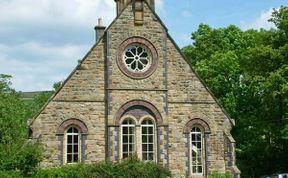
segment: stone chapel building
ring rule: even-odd
[[[117,4],[117,17],[107,29],[100,24],[95,27],[97,38],[96,43],[45,106],[33,120],[30,125],[33,138],[38,140],[45,146],[44,161],[40,164],[44,167],[50,167],[73,163],[94,163],[105,160],[118,161],[124,159],[132,154],[137,154],[141,160],[154,161],[168,168],[175,175],[185,175],[191,177],[206,177],[214,171],[223,172],[229,171],[236,177],[240,177],[240,173],[235,163],[235,142],[230,133],[235,122],[229,117],[206,86],[185,59],[180,50],[169,34],[167,29],[155,12],[155,5],[154,0],[114,0]]]

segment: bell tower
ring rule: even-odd
[[[117,4],[117,17],[122,11],[129,3],[134,2],[140,1],[141,2],[146,1],[149,6],[154,10],[155,10],[155,0],[114,0]]]

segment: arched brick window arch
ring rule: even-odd
[[[60,125],[58,129],[58,133],[60,134],[64,134],[67,128],[73,126],[75,126],[80,129],[81,134],[88,134],[88,129],[85,123],[82,121],[78,119],[77,119],[74,118],[70,119],[63,121]]]
[[[86,147],[85,142],[87,138],[88,130],[86,124],[82,121],[78,119],[72,118],[73,119],[68,119],[62,122],[59,126],[57,131],[57,135],[58,139],[60,142],[58,159],[62,164],[77,163],[84,163],[86,157],[85,154],[85,149]]]
[[[205,133],[211,133],[211,131],[210,127],[207,122],[202,119],[198,118],[194,118],[196,119],[191,119],[185,126],[183,132],[187,134],[188,132],[189,134],[193,126],[197,126],[202,129]]]
[[[132,100],[134,101],[130,101],[121,106],[119,110],[117,112],[115,116],[115,123],[116,125],[120,125],[121,123],[121,118],[126,114],[129,109],[133,109],[139,107],[144,112],[150,113],[155,119],[156,120],[156,124],[159,125],[163,124],[163,120],[161,115],[157,108],[152,104],[149,102],[141,100]]]
[[[196,119],[191,119],[184,127],[183,132],[187,140],[187,152],[186,154],[188,158],[187,163],[187,171],[188,169],[187,175],[190,176],[202,176],[206,177],[207,173],[207,168],[208,162],[207,155],[209,151],[207,144],[208,142],[209,144],[209,135],[211,131],[209,124],[204,120],[199,118],[194,118]]]

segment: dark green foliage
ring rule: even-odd
[[[288,7],[283,6],[278,10],[274,10],[271,21],[275,23],[277,29],[256,31],[254,30],[243,31],[235,26],[230,26],[226,28],[213,29],[207,25],[201,24],[198,30],[192,34],[193,45],[183,48],[183,52],[199,74],[232,118],[236,120],[236,126],[233,130],[233,135],[237,142],[237,159],[239,167],[242,172],[242,177],[257,177],[277,172],[286,172],[288,163],[288,86]]]
[[[26,117],[27,113],[24,103],[20,97],[20,93],[16,92],[15,90],[11,89],[10,76],[1,74],[0,77],[0,171],[16,171],[24,175],[28,175],[34,171],[41,159],[41,148],[38,144],[34,144],[30,143],[27,139],[28,128],[27,127],[27,121]]]
[[[171,176],[169,171],[163,168],[155,163],[149,162],[144,162],[135,157],[131,157],[119,163],[106,162],[102,162],[97,164],[89,165],[69,165],[58,168],[43,169],[38,171],[33,177],[38,178],[84,178],[82,177],[89,178],[166,178],[169,176]]]
[[[23,177],[19,172],[15,171],[0,171],[0,177],[3,178],[23,178]]]
[[[232,178],[232,175],[228,172],[227,172],[224,174],[219,173],[217,172],[213,172],[212,174],[207,177],[210,178]]]
[[[25,104],[27,112],[27,116],[26,117],[30,119],[34,117],[39,111],[40,113],[41,108],[46,104],[51,96],[61,87],[62,83],[62,81],[61,81],[53,84],[53,86],[54,90],[50,91],[36,92],[33,93],[37,93],[33,98],[32,100],[25,100]]]

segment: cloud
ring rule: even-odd
[[[275,28],[275,25],[272,23],[267,21],[271,18],[271,17],[273,10],[274,9],[270,9],[267,11],[262,11],[260,15],[253,21],[249,22],[243,21],[240,22],[241,28],[241,29],[245,30],[250,29],[262,29],[260,28],[266,29]]]
[[[31,39],[35,41],[55,43],[55,44],[64,43],[83,43],[83,41],[87,41],[94,38],[88,35],[89,32],[94,34],[93,29],[96,24],[99,17],[102,17],[105,25],[109,25],[116,15],[116,3],[112,0],[66,0],[20,0],[0,0],[0,36],[1,42],[14,43],[22,43]]]
[[[94,31],[93,29],[96,24],[99,17],[102,17],[105,25],[109,25],[116,15],[116,3],[112,0],[34,0],[0,0],[0,7],[0,73],[8,74],[13,76],[12,82],[14,89],[24,91],[47,90],[52,88],[53,83],[65,79],[77,64],[78,59],[82,59],[95,41]]]
[[[18,90],[25,91],[43,90],[47,90],[51,89],[54,82],[60,81],[65,79],[73,69],[77,65],[78,59],[81,59],[89,48],[88,46],[80,46],[70,45],[60,46],[56,47],[43,44],[39,44],[34,42],[30,42],[26,43],[13,46],[9,46],[0,44],[0,69],[1,73],[9,74],[13,76],[12,82],[14,87]],[[27,56],[27,52],[29,54],[29,58],[24,58],[21,56]]]
[[[165,13],[165,7],[164,0],[155,0],[155,3],[156,11],[160,13]]]
[[[47,24],[67,24],[71,23],[75,24],[88,25],[95,24],[97,17],[102,16],[110,20],[115,16],[115,1],[91,0],[60,0],[24,0],[2,0],[0,3],[0,23],[17,25],[18,24]]]

